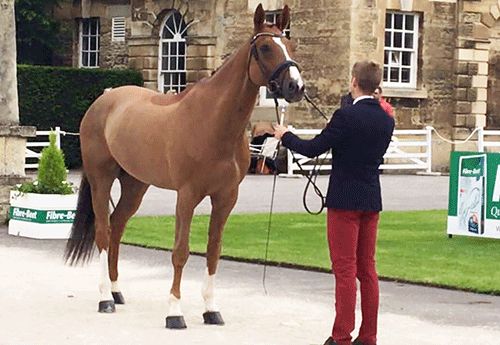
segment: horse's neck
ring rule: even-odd
[[[226,135],[235,137],[240,136],[244,133],[256,101],[259,87],[251,82],[248,76],[248,62],[250,47],[248,42],[233,56],[220,69],[209,81],[210,87],[216,99],[213,100],[218,108],[213,114],[216,125],[216,130],[220,131],[222,136]]]

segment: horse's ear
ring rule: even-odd
[[[265,13],[262,4],[260,3],[257,7],[255,11],[254,18],[254,28],[256,33],[261,31],[262,26],[265,20]]]
[[[290,11],[288,5],[285,5],[283,9],[281,14],[278,16],[276,24],[278,28],[282,31],[287,28],[289,21],[290,15]]]

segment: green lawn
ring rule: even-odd
[[[434,211],[396,212],[385,211],[381,214],[377,252],[377,266],[379,275],[386,278],[444,286],[449,286],[473,291],[500,294],[500,240],[455,236],[451,240],[446,233],[446,224],[447,212],[444,210]],[[268,261],[293,264],[326,270],[330,269],[326,238],[325,215],[316,216],[302,213],[287,213],[283,214],[273,214],[269,246]],[[265,255],[269,214],[239,214],[230,216],[224,235],[222,255],[253,260],[263,260]],[[130,220],[122,242],[158,248],[172,248],[174,236],[174,216],[163,217],[135,217]],[[190,243],[190,251],[200,253],[205,253],[207,231],[209,216],[195,216],[192,225]]]

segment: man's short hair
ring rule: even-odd
[[[382,79],[382,70],[380,64],[372,60],[368,61],[360,61],[355,63],[352,70],[352,76],[356,78],[358,84],[360,89],[366,94],[372,94],[376,89],[379,85]]]

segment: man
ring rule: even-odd
[[[311,140],[303,140],[288,131],[286,127],[279,125],[275,126],[275,137],[282,140],[284,146],[309,157],[314,157],[333,147],[334,153],[328,191],[326,200],[328,240],[333,271],[335,278],[336,315],[331,335],[324,345],[351,345],[351,334],[355,328],[356,278],[360,281],[362,321],[358,337],[352,344],[359,345],[376,345],[379,296],[378,276],[375,269],[375,250],[379,213],[382,209],[379,175],[379,167],[390,142],[394,126],[394,119],[385,112],[373,95],[381,80],[382,72],[380,65],[372,61],[361,61],[353,66],[350,90],[354,100],[352,106],[338,109],[334,114],[332,119],[321,133]]]

